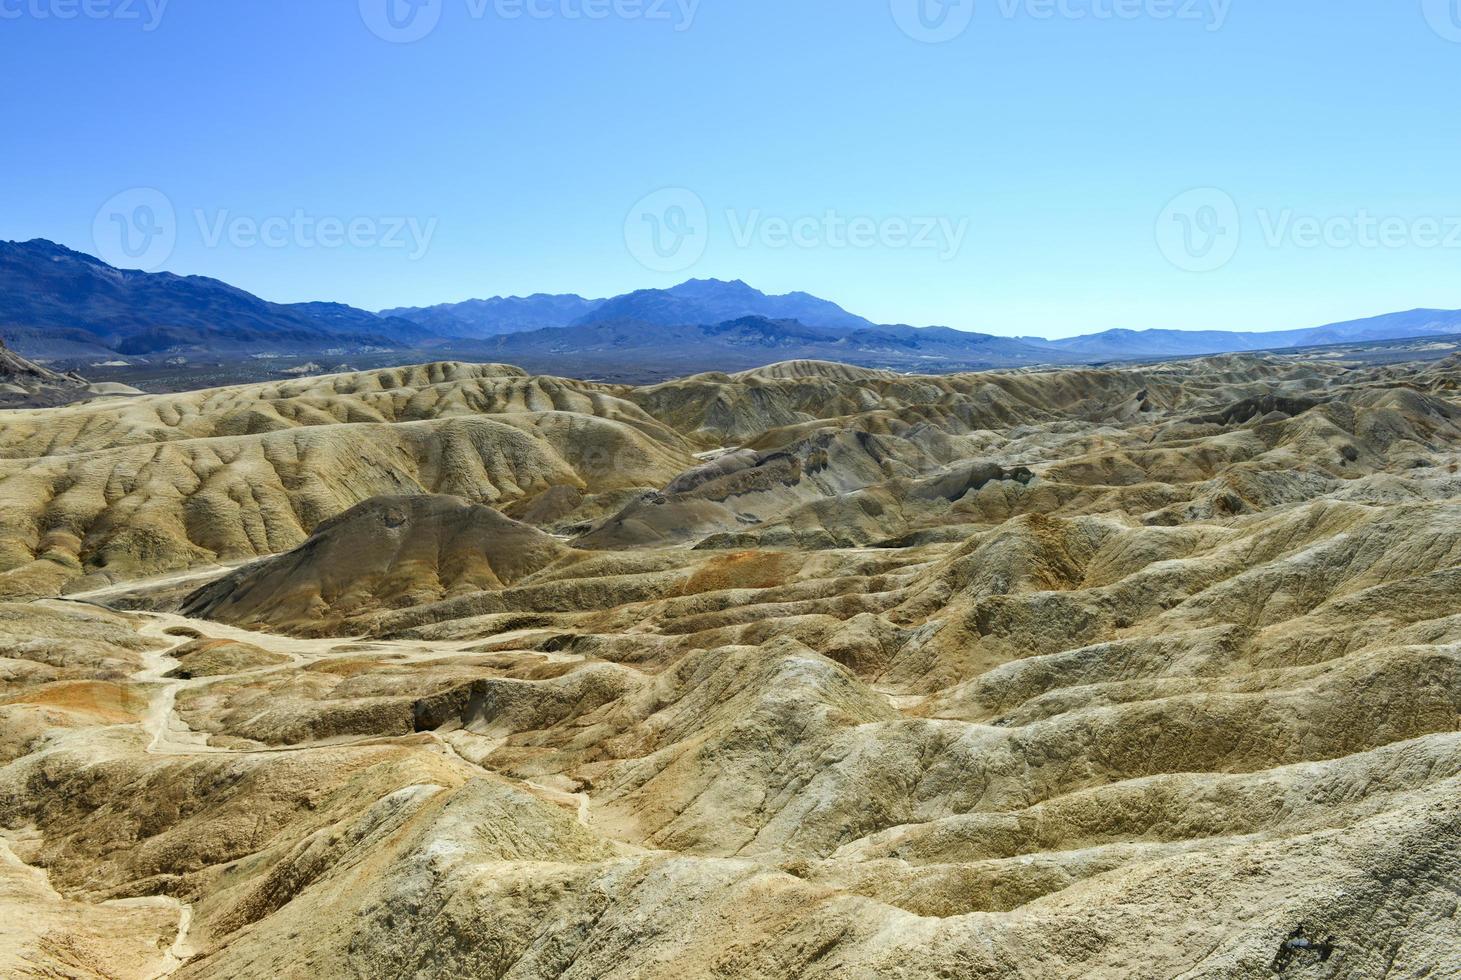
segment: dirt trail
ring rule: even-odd
[[[209,746],[206,734],[192,732],[176,714],[175,705],[178,693],[186,688],[200,687],[226,679],[262,675],[286,669],[300,668],[323,656],[341,643],[337,640],[303,641],[262,635],[217,624],[203,622],[176,614],[136,613],[148,620],[139,631],[140,635],[167,641],[169,646],[144,654],[144,668],[132,678],[139,683],[158,685],[143,719],[144,730],[149,736],[147,751],[152,754],[247,754]],[[214,678],[170,679],[165,675],[181,665],[172,653],[193,640],[192,632],[210,639],[222,639],[249,643],[288,658],[288,663]],[[170,631],[189,630],[186,636]]]
[[[577,819],[581,825],[588,826],[590,822],[591,801],[588,795],[582,792],[571,793],[555,789],[536,782],[525,781],[524,785],[536,790],[554,802],[567,802],[576,806]]]
[[[150,591],[188,583],[195,583],[200,587],[239,567],[260,560],[255,558],[226,562],[199,568],[191,568],[154,577],[121,581],[94,589],[65,594],[64,599],[88,602],[94,602],[143,590]]]
[[[394,655],[404,662],[427,660],[537,635],[541,630],[522,630],[491,637],[449,641],[377,640],[358,637],[303,639],[256,632],[171,613],[133,612],[144,621],[138,634],[165,642],[163,647],[143,653],[143,665],[131,680],[155,688],[142,721],[149,754],[163,756],[229,755],[234,756],[292,753],[401,741],[401,737],[375,736],[331,743],[251,749],[230,749],[208,745],[209,734],[191,730],[174,709],[180,692],[224,681],[302,669],[321,661],[357,657],[363,652]],[[165,676],[181,664],[172,653],[199,638],[239,641],[287,658],[288,662],[222,676],[184,679]],[[178,934],[160,970],[145,980],[164,980],[184,965],[192,953],[187,941],[193,914],[192,907],[164,895],[111,904],[170,904],[179,910]],[[586,792],[571,792],[525,780],[522,785],[540,798],[573,809],[580,824],[589,826],[592,801]],[[464,764],[491,774],[492,770],[462,754],[449,738],[432,733],[404,737],[417,742],[425,739]],[[532,655],[554,662],[582,662],[582,655],[536,652]],[[76,596],[51,601],[59,603],[91,603],[89,599]],[[13,857],[0,839],[0,858]]]
[[[239,755],[303,751],[383,741],[379,736],[320,745],[235,750],[208,746],[206,733],[193,733],[173,710],[180,691],[199,688],[216,683],[300,669],[322,661],[360,656],[362,646],[369,646],[369,652],[392,654],[406,664],[461,653],[496,638],[444,641],[375,641],[360,637],[296,638],[247,630],[172,613],[129,612],[145,621],[137,631],[143,636],[165,642],[165,647],[143,653],[143,668],[131,677],[134,682],[156,687],[143,720],[144,731],[149,735],[148,753],[162,755],[226,754]],[[181,664],[172,653],[199,638],[243,642],[288,659],[285,663],[215,677],[171,678],[165,676]],[[70,596],[46,601],[62,605],[73,603],[97,605],[90,597]]]
[[[542,630],[520,630],[491,637],[444,641],[406,640],[374,640],[360,637],[303,639],[256,632],[171,613],[139,612],[129,614],[146,620],[138,632],[143,636],[164,641],[167,646],[143,653],[143,667],[132,678],[136,683],[157,686],[141,723],[148,738],[146,750],[149,754],[171,756],[214,755],[250,755],[291,753],[400,741],[384,735],[323,744],[246,749],[228,749],[208,745],[208,733],[192,731],[174,709],[179,692],[220,682],[306,668],[315,662],[359,656],[364,647],[372,654],[389,653],[413,663],[538,635]],[[204,638],[243,642],[287,658],[289,662],[216,677],[177,679],[165,676],[180,665],[173,652],[196,639],[195,634]],[[526,781],[523,785],[554,802],[574,806],[580,824],[589,825],[591,801],[587,793],[574,793]],[[428,738],[454,757],[473,768],[484,769],[481,763],[463,755],[449,739],[431,732]],[[533,656],[553,662],[583,662],[582,655],[534,652]],[[91,602],[86,598],[72,596],[54,602]]]
[[[152,896],[144,898],[111,901],[105,904],[120,907],[137,907],[149,905],[159,905],[177,908],[178,916],[178,925],[175,939],[166,952],[162,963],[158,969],[144,980],[163,980],[177,972],[192,956],[194,952],[188,942],[193,916],[192,906],[167,896]]]
[[[172,975],[194,954],[188,940],[193,917],[193,906],[168,896],[149,896],[101,902],[101,906],[116,908],[138,908],[154,906],[176,909],[178,921],[175,937],[156,969],[138,980],[161,980]],[[7,867],[11,873],[30,879],[39,894],[52,897],[58,903],[68,902],[67,898],[55,889],[46,870],[26,863],[14,851],[6,834],[0,834],[0,867]]]

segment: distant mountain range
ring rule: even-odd
[[[430,335],[416,324],[330,303],[273,304],[215,279],[119,270],[91,256],[39,239],[28,243],[0,242],[0,337],[30,357],[53,358],[155,354],[174,350],[247,351],[261,348],[306,350],[343,345],[395,346],[425,341]]]
[[[1267,332],[1144,330],[1116,330],[1050,342],[1035,339],[1026,341],[1090,358],[1110,359],[1181,356],[1319,346],[1359,342],[1371,342],[1461,334],[1461,311],[1420,309],[1306,329]]]
[[[543,294],[371,312],[336,303],[275,304],[214,279],[122,270],[47,240],[0,243],[0,337],[29,357],[52,361],[190,353],[226,354],[308,352],[340,348],[431,350],[442,356],[489,356],[544,371],[595,376],[632,368],[732,371],[790,358],[837,360],[869,366],[929,372],[1042,364],[1147,359],[1461,334],[1461,311],[1419,310],[1307,329],[1260,333],[1230,331],[1116,330],[1067,339],[1009,338],[944,328],[879,325],[808,293],[768,295],[740,281],[692,280],[672,288],[642,290],[607,299]]]
[[[547,328],[567,326],[589,316],[607,300],[591,300],[575,295],[536,294],[528,297],[498,297],[423,308],[404,308],[381,311],[380,316],[401,318],[412,322],[435,336],[480,339]]]
[[[1074,361],[1075,356],[1037,347],[1013,339],[958,331],[946,328],[871,327],[848,330],[809,326],[797,320],[749,316],[712,324],[660,325],[632,319],[602,321],[498,337],[485,352],[492,360],[517,364],[533,372],[561,373],[588,379],[620,380],[642,377],[647,366],[663,376],[711,371],[734,372],[786,360],[829,360],[929,373]]]
[[[854,331],[876,327],[872,322],[849,313],[834,303],[800,292],[777,296],[767,295],[740,281],[692,280],[670,289],[637,291],[604,302],[589,316],[580,318],[575,325],[609,321],[634,322],[658,326],[722,323],[749,316],[775,320],[796,321],[808,327],[836,331]]]
[[[422,308],[401,308],[382,311],[380,315],[407,319],[439,336],[487,338],[543,329],[585,325],[602,322],[632,322],[660,326],[716,324],[748,316],[797,321],[809,327],[851,330],[870,328],[876,325],[834,304],[802,292],[771,297],[740,281],[691,280],[673,288],[641,290],[610,299],[585,299],[581,296],[537,294],[529,297],[497,297]]]

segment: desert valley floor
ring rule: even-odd
[[[1461,360],[1377,366],[1262,356],[1229,356],[1155,366],[916,377],[807,361],[635,388],[528,375],[514,367],[451,363],[0,413],[0,977],[136,980],[224,978],[1218,978],[1262,976],[1295,925],[1336,942],[1330,960],[1295,959],[1296,977],[1439,978],[1461,976]]]

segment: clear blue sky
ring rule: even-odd
[[[0,0],[0,56],[9,82],[0,107],[0,238],[47,237],[94,254],[97,210],[122,190],[159,188],[177,212],[176,240],[161,268],[221,278],[275,301],[334,299],[373,309],[542,291],[605,295],[697,277],[741,278],[766,291],[808,290],[877,320],[1058,337],[1113,327],[1277,329],[1422,306],[1461,308],[1461,17],[1440,0],[981,0],[964,31],[961,7],[915,9],[916,0],[722,0],[634,2],[537,0],[539,16],[509,17],[518,1],[432,0],[437,27],[415,43],[391,43],[380,0],[171,0],[151,24],[157,0]],[[672,228],[702,221],[703,257],[671,255],[665,272],[645,267],[643,197],[662,188],[689,188],[706,215],[664,214]],[[366,221],[355,246],[324,247],[293,229],[271,248],[235,236],[237,221],[296,216]],[[907,247],[899,223],[968,222],[958,250]],[[422,257],[373,242],[394,217],[435,228]],[[832,226],[855,218],[893,224],[854,248]],[[1387,244],[1359,243],[1366,217],[1394,219]],[[1219,237],[1170,260],[1180,230]],[[1310,243],[1294,219],[1328,222],[1330,243]],[[898,19],[919,34],[923,22],[955,36],[937,45],[912,39]],[[797,244],[781,244],[777,222],[806,218]],[[1210,186],[1227,196],[1188,198],[1163,214],[1178,194]],[[574,16],[602,2],[608,19]],[[230,233],[207,241],[222,218]]]

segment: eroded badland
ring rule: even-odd
[[[533,376],[505,366],[446,364],[0,414],[0,977],[124,978],[1257,977],[1297,923],[1337,942],[1330,960],[1296,959],[1292,972],[1317,978],[1461,976],[1461,360],[1374,368],[1258,356],[1134,368],[917,377],[805,362],[636,389]]]

